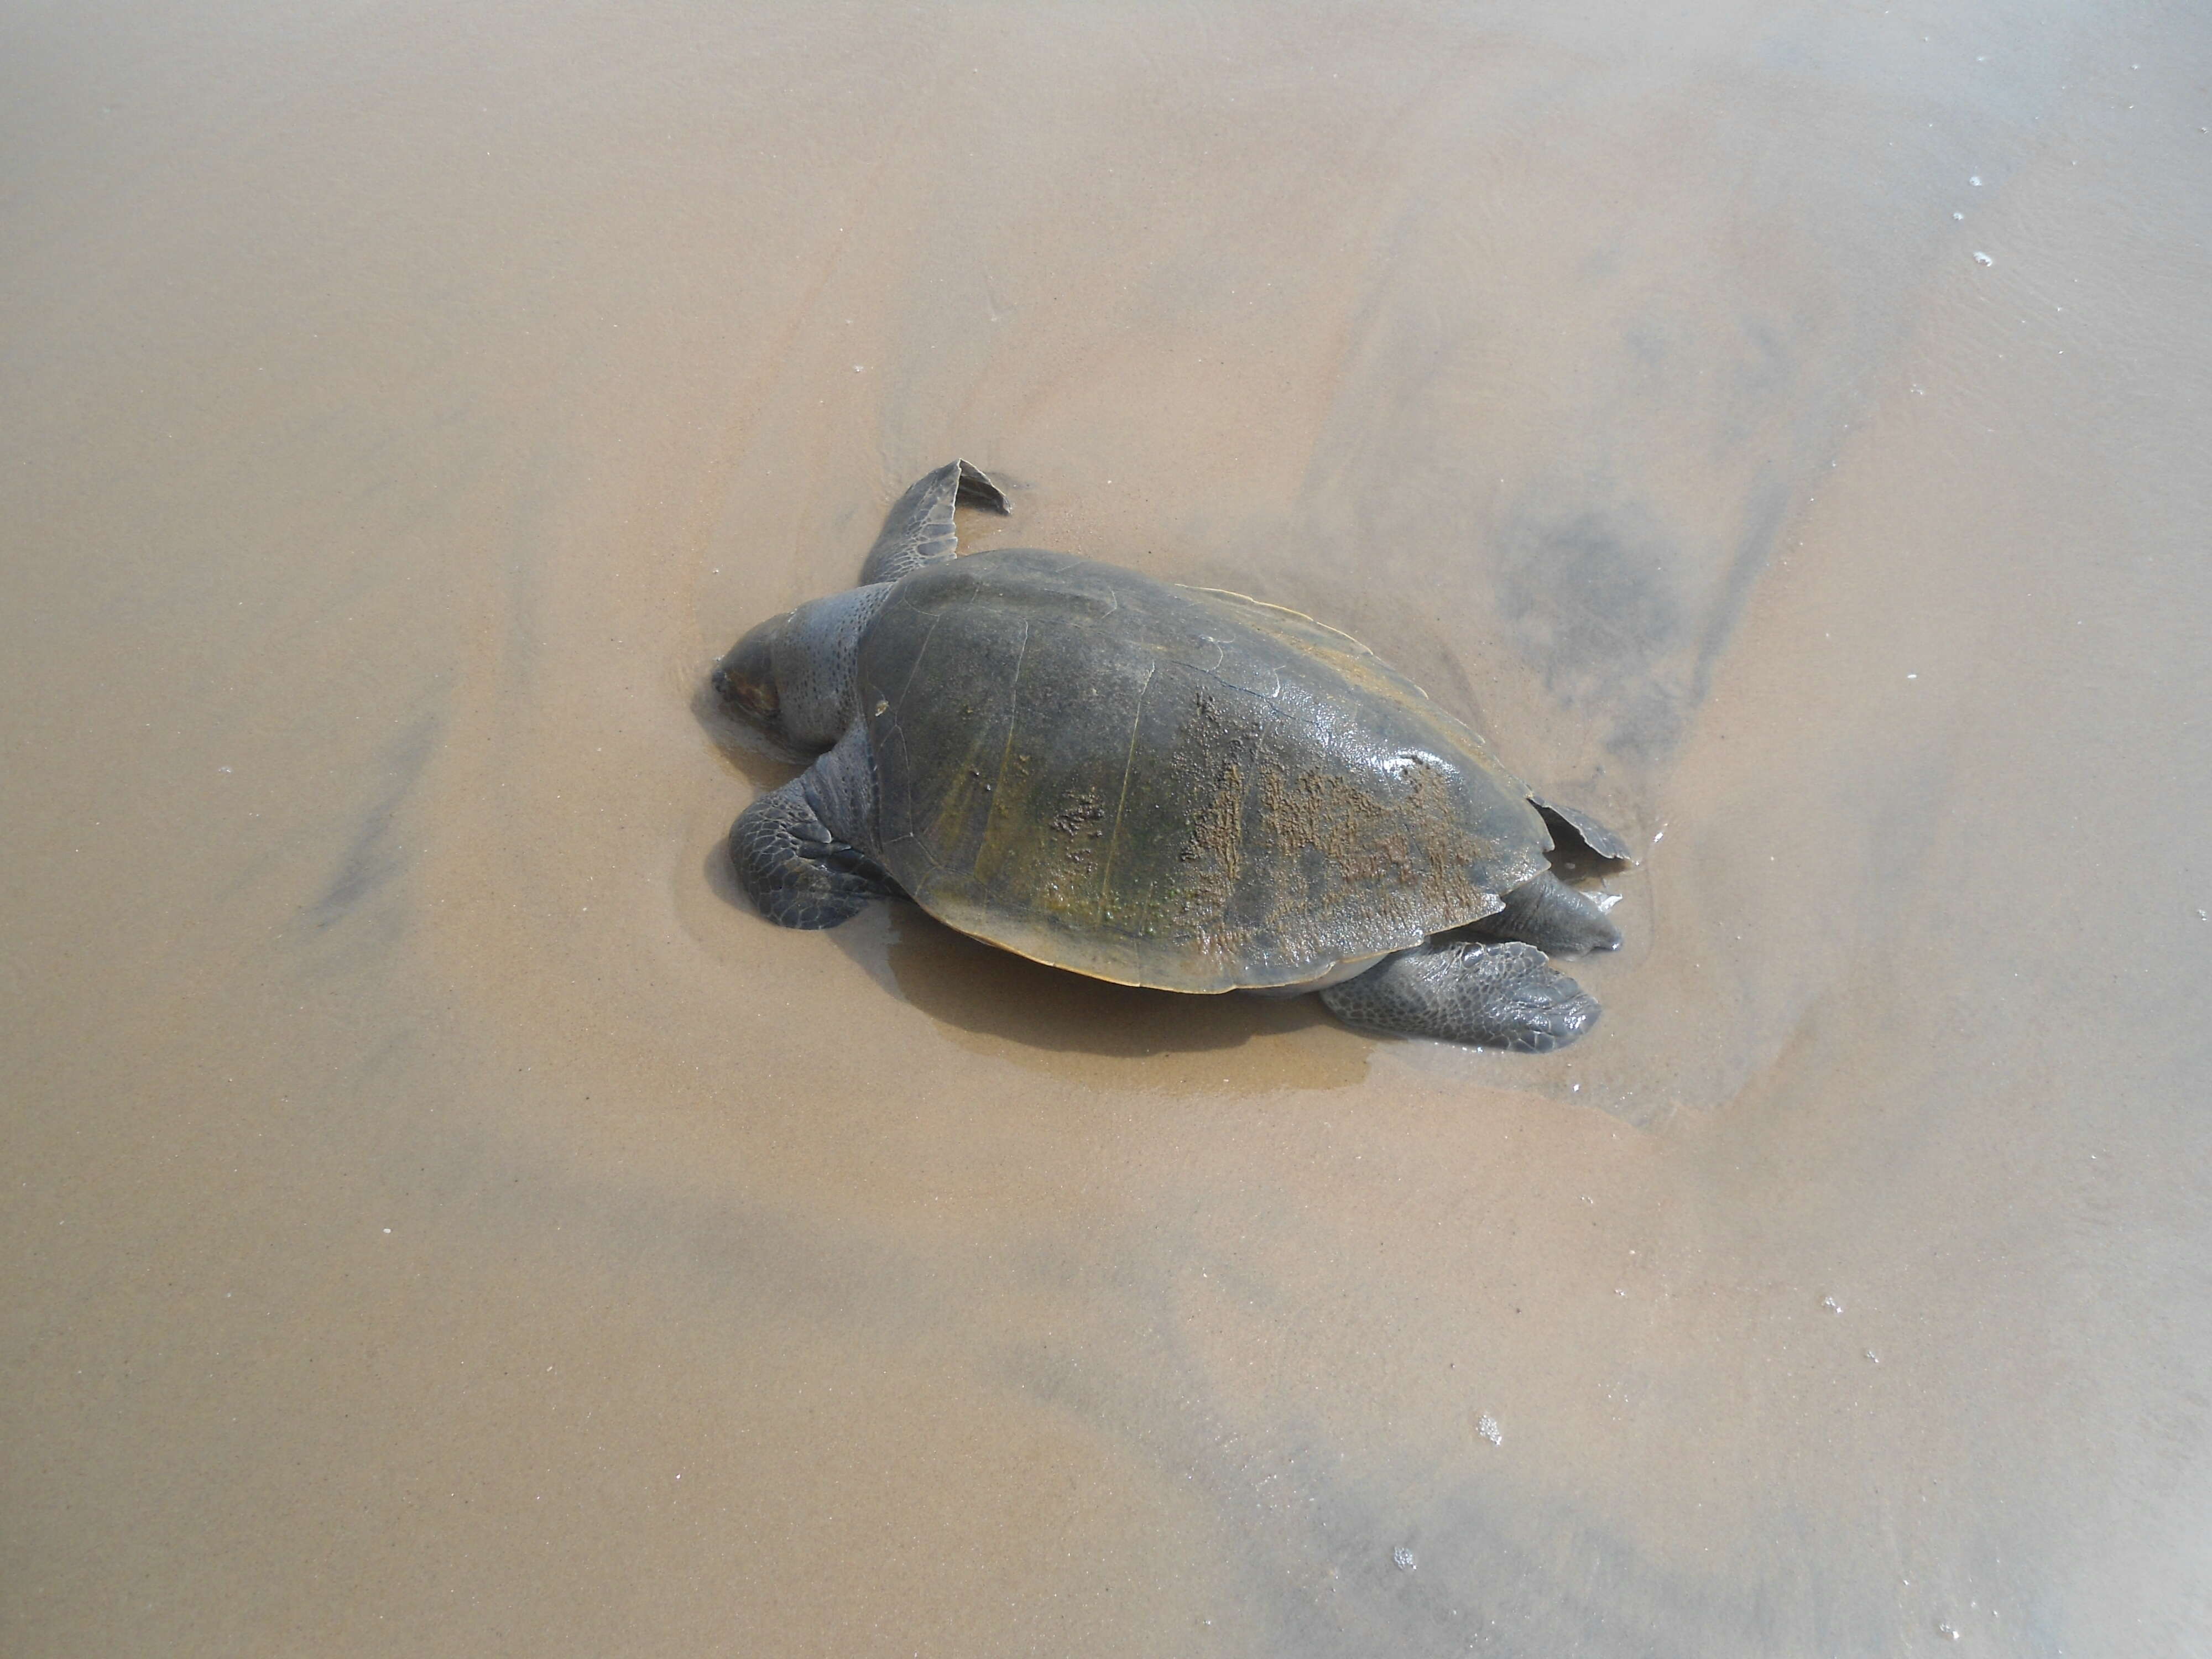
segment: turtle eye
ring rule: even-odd
[[[773,728],[781,706],[774,673],[773,647],[786,619],[779,617],[752,629],[724,658],[710,676],[710,686],[726,708],[757,725]]]

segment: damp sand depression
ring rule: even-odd
[[[15,7],[0,21],[0,734],[6,739],[0,1643],[9,1652],[1438,1655],[2185,1654],[2212,1624],[2207,1371],[2207,513],[2212,433],[2205,20],[2185,6],[1713,4],[1654,18],[1636,8],[799,8]],[[780,766],[702,714],[710,659],[760,617],[847,584],[896,492],[957,454],[1010,484],[1012,519],[967,517],[970,544],[1054,546],[1298,607],[1356,633],[1494,737],[1507,761],[1650,849],[1620,886],[1626,949],[1577,970],[1607,1012],[1582,1045],[1540,1059],[1373,1041],[1298,1002],[1149,995],[1053,975],[885,906],[832,935],[779,933],[733,899],[719,838]]]

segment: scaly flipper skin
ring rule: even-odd
[[[1011,509],[1000,489],[979,470],[963,460],[955,460],[929,473],[913,485],[893,507],[862,568],[861,585],[896,581],[916,570],[957,556],[956,506],[962,501],[988,507],[1004,515]]]
[[[800,776],[756,799],[738,817],[729,836],[730,852],[742,887],[762,913],[778,925],[801,929],[825,929],[848,921],[873,900],[897,896],[899,890],[864,849],[873,845],[875,781],[865,732],[856,728]]]
[[[1391,1034],[1423,1036],[1518,1052],[1547,1053],[1573,1042],[1597,1021],[1599,1006],[1571,979],[1550,968],[1542,951],[1522,942],[1481,945],[1462,940],[1428,945],[1399,953],[1362,975],[1318,993],[1326,1006],[1350,1025]]]
[[[1622,942],[1620,930],[1595,901],[1547,871],[1504,896],[1504,908],[1475,924],[1474,931],[1486,938],[1525,942],[1549,953],[1568,953],[1617,950]]]

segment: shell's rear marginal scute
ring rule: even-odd
[[[1003,514],[1011,510],[1000,487],[965,460],[955,460],[929,473],[912,485],[893,507],[862,568],[860,585],[894,581],[924,568],[957,556],[955,510],[959,503],[985,507]]]
[[[1068,556],[1012,549],[932,567],[900,585],[869,636],[860,668],[884,784],[881,856],[903,887],[943,921],[1019,953],[1106,979],[1192,992],[1302,983],[1340,961],[1401,948],[1498,909],[1502,894],[1544,868],[1544,828],[1523,784],[1499,768],[1462,727],[1346,635],[1260,603],[1180,588]]]

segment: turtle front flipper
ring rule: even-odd
[[[963,460],[955,460],[933,471],[911,486],[893,507],[862,568],[861,585],[895,581],[919,569],[957,556],[955,507],[961,501],[988,507],[1003,514],[1011,511],[1004,493],[983,472]]]
[[[818,929],[838,926],[877,899],[898,896],[900,890],[865,849],[874,842],[876,793],[872,760],[864,730],[857,726],[799,776],[757,799],[738,818],[728,838],[732,863],[747,896],[770,921],[790,928]]]
[[[1551,968],[1542,951],[1525,943],[1476,944],[1459,940],[1429,944],[1393,955],[1365,973],[1318,993],[1326,1006],[1350,1025],[1385,1033],[1423,1036],[1518,1052],[1547,1053],[1573,1042],[1596,1022],[1600,1006],[1572,981]]]

